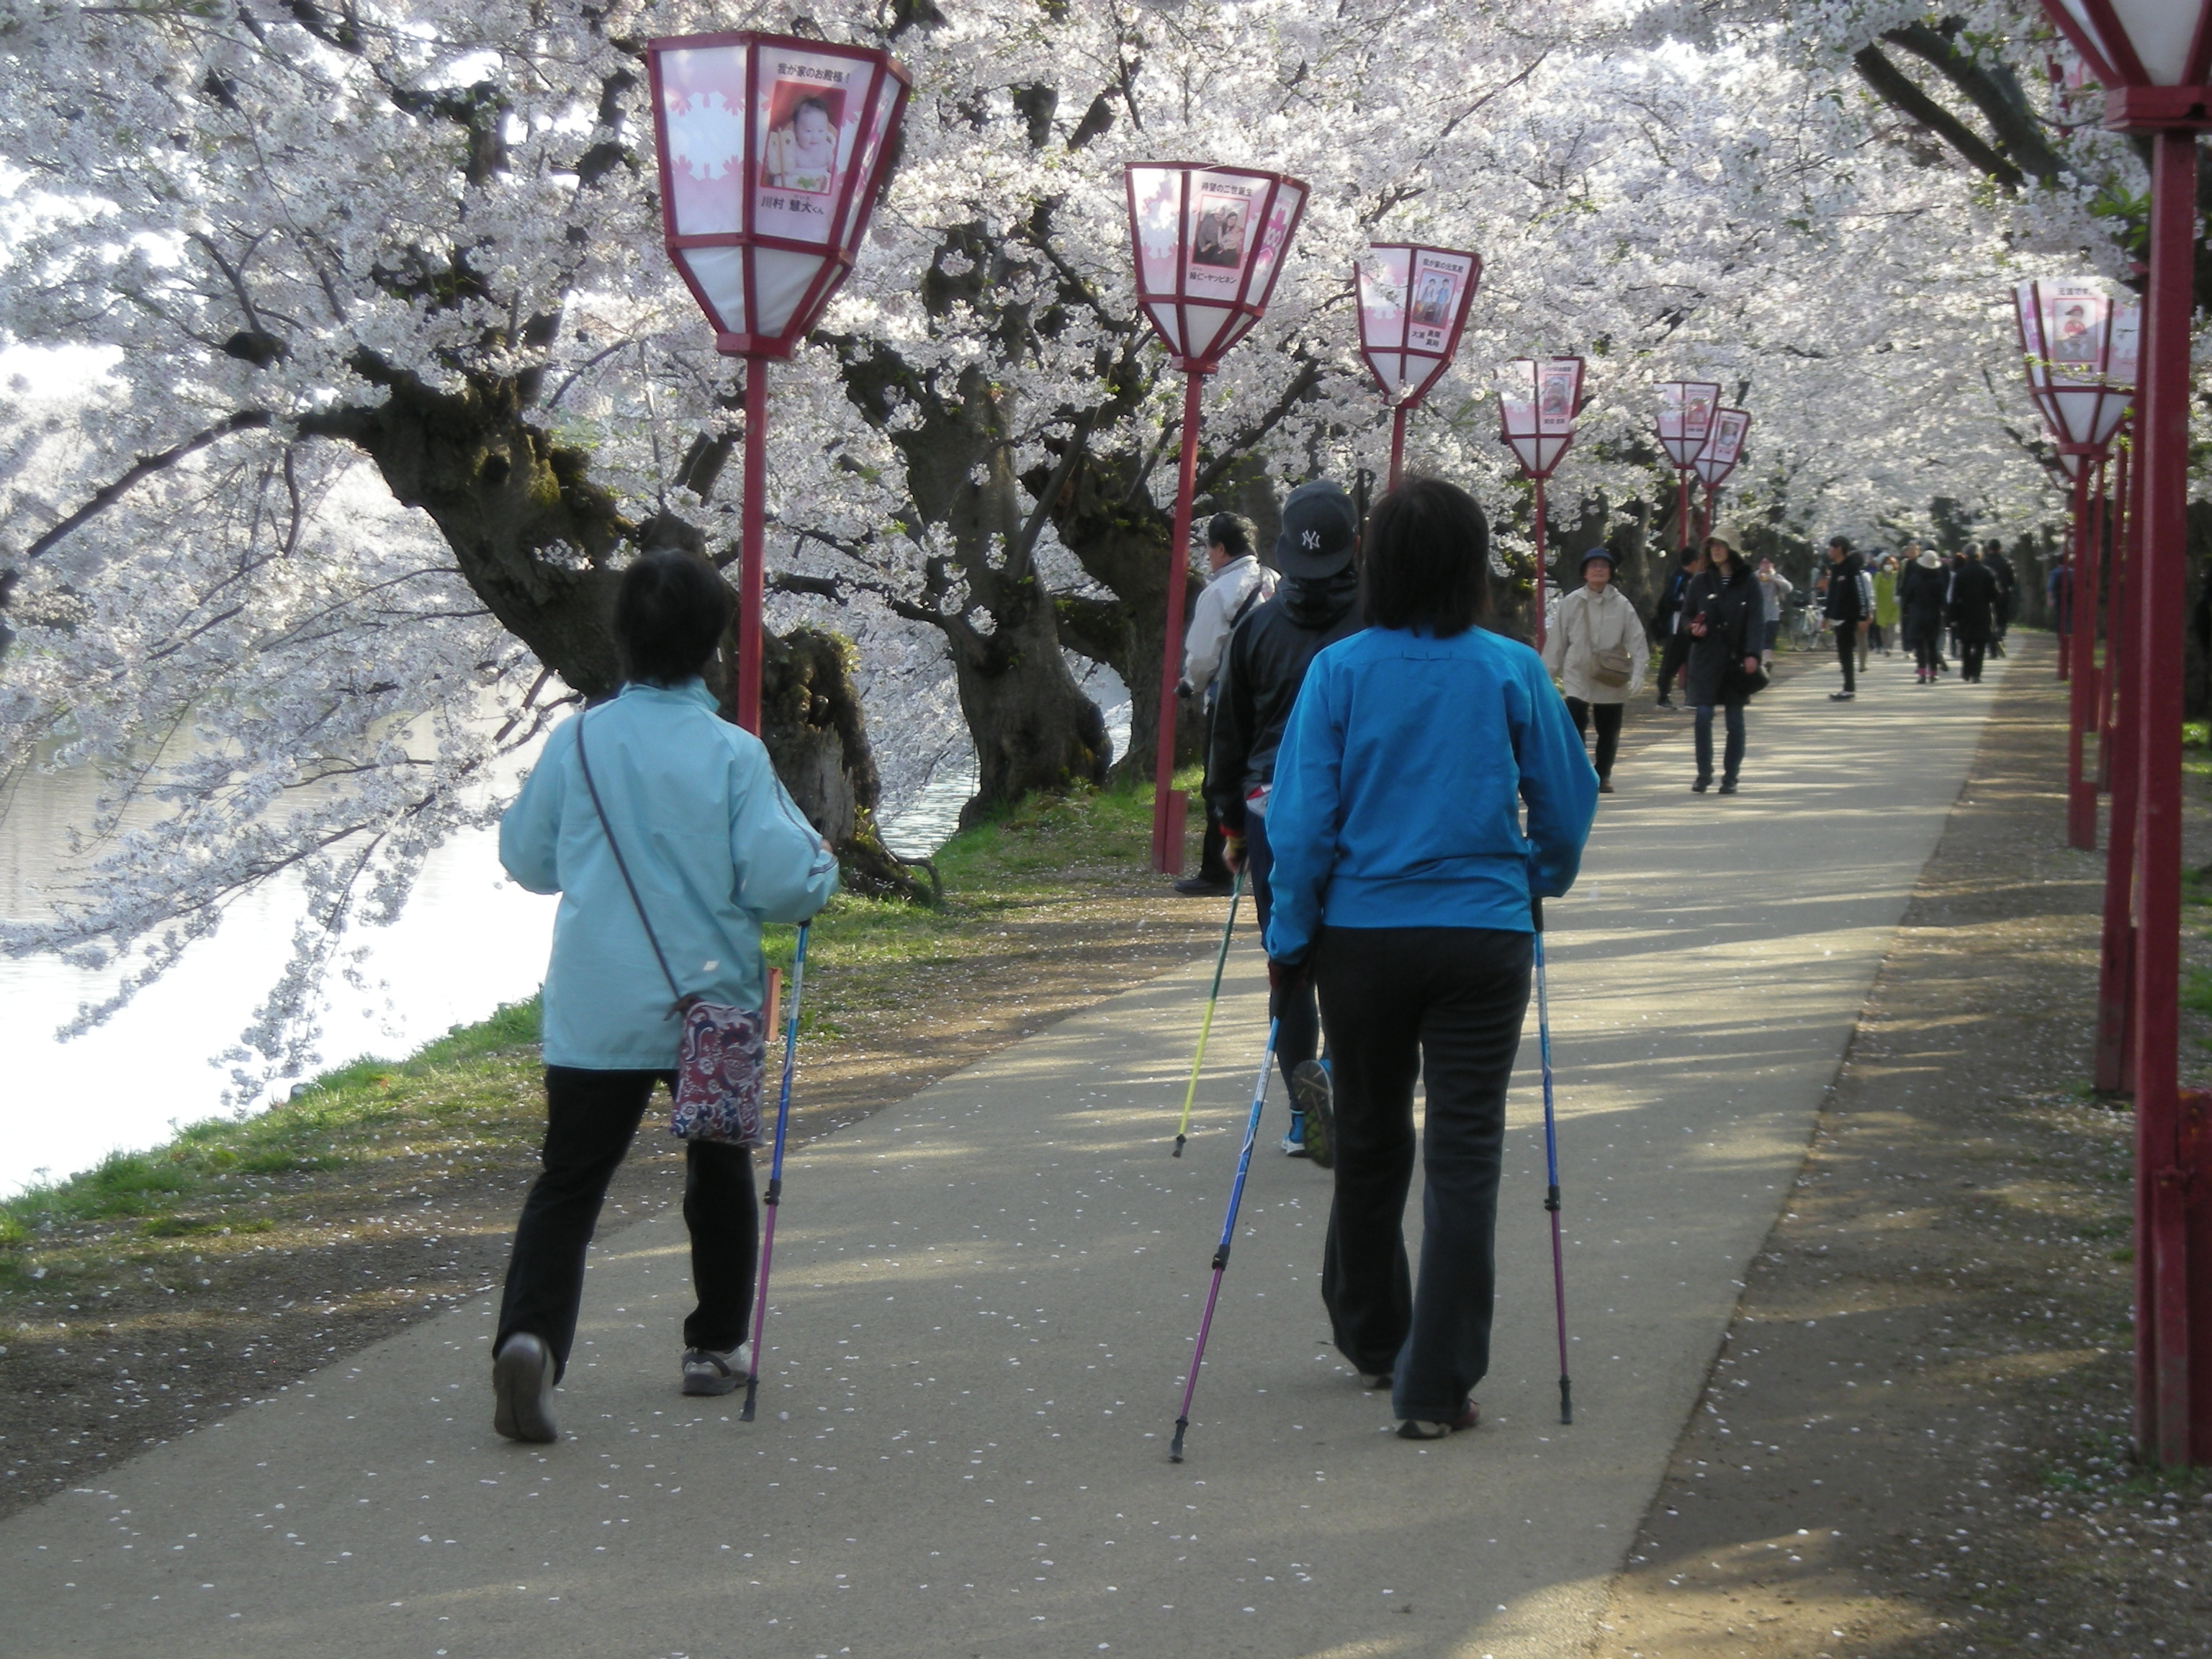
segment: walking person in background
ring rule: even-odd
[[[1869,611],[1860,580],[1860,561],[1851,551],[1847,538],[1838,536],[1832,538],[1827,547],[1829,567],[1824,617],[1828,626],[1834,631],[1843,679],[1842,690],[1830,694],[1831,701],[1851,701],[1856,693],[1855,672],[1858,631]]]
[[[1763,665],[1771,665],[1773,653],[1794,586],[1777,570],[1771,557],[1762,557],[1758,565],[1757,576],[1763,599],[1763,634],[1760,653]]]
[[[1674,679],[1686,662],[1691,643],[1690,636],[1682,629],[1682,605],[1690,587],[1705,568],[1704,554],[1695,548],[1687,548],[1678,556],[1677,564],[1662,586],[1655,617],[1662,643],[1656,707],[1673,710],[1676,705],[1670,700]]]
[[[1210,576],[1194,608],[1186,646],[1183,674],[1176,690],[1180,704],[1194,705],[1204,719],[1210,740],[1217,678],[1230,634],[1249,611],[1273,593],[1276,574],[1259,562],[1253,547],[1253,526],[1239,514],[1224,513],[1214,515],[1207,529]],[[1204,793],[1206,823],[1199,872],[1174,884],[1175,891],[1186,896],[1225,896],[1231,890],[1233,879],[1222,855],[1225,838],[1210,800]]]
[[[1693,640],[1687,671],[1688,698],[1695,714],[1694,741],[1697,773],[1692,786],[1693,793],[1705,793],[1712,783],[1712,724],[1716,707],[1724,712],[1725,741],[1720,794],[1736,794],[1746,748],[1745,706],[1760,673],[1761,604],[1757,581],[1738,550],[1739,534],[1732,525],[1716,526],[1707,541],[1708,564],[1686,601],[1686,627]]]
[[[1596,803],[1596,781],[1571,722],[1534,652],[1487,629],[1489,536],[1481,510],[1464,491],[1439,479],[1414,477],[1382,498],[1371,518],[1362,581],[1370,628],[1316,657],[1283,741],[1268,823],[1275,850],[1275,910],[1265,938],[1277,999],[1310,976],[1317,984],[1337,1077],[1338,1160],[1320,1286],[1336,1345],[1369,1389],[1389,1387],[1401,1437],[1427,1441],[1477,1425],[1473,1389],[1488,1370],[1495,1287],[1495,1231],[1507,1092],[1531,988],[1531,900],[1564,894],[1573,881]],[[1424,1179],[1424,1225],[1418,1276],[1409,1271],[1402,1224],[1419,1151]],[[1425,1128],[1417,1139],[1413,1109],[1417,1079],[1425,1091]]]
[[[1948,576],[1933,551],[1921,551],[1901,572],[1898,588],[1903,641],[1914,656],[1916,683],[1926,684],[1936,682]]]
[[[1894,556],[1884,556],[1873,577],[1873,618],[1869,626],[1875,647],[1885,656],[1893,653],[1899,614],[1897,598],[1898,562]]]
[[[1999,585],[1999,595],[1990,645],[1990,653],[2002,659],[2006,653],[2003,640],[2016,611],[2018,579],[2014,567],[2003,551],[2001,541],[1992,538],[1984,543],[1983,562],[1996,578]]]
[[[572,1351],[589,1243],[608,1184],[636,1130],[656,1081],[673,1088],[682,1018],[659,954],[665,947],[684,997],[755,1010],[766,1003],[760,924],[807,921],[825,904],[837,885],[837,860],[785,792],[758,738],[718,718],[716,699],[702,680],[735,609],[734,594],[702,558],[665,550],[641,556],[621,577],[612,620],[626,680],[617,697],[557,726],[500,827],[500,860],[527,891],[561,894],[542,1004],[547,1120],[542,1164],[517,1225],[494,1346],[495,1431],[514,1440],[556,1439],[550,1401]],[[684,1322],[681,1388],[687,1395],[729,1393],[751,1368],[744,1341],[754,1291],[759,1219],[748,1148],[696,1139],[687,1142],[684,1207],[697,1305]]]
[[[1961,556],[1950,577],[1949,612],[1960,644],[1961,683],[1978,684],[1981,681],[1984,654],[1992,636],[2000,591],[1996,575],[1982,562],[1977,548],[1971,554]]]
[[[1316,481],[1299,486],[1285,499],[1274,557],[1283,578],[1274,596],[1256,608],[1231,635],[1222,668],[1206,775],[1210,809],[1219,816],[1228,839],[1224,856],[1231,869],[1245,868],[1263,931],[1272,915],[1273,862],[1268,811],[1279,744],[1310,665],[1319,650],[1360,629],[1359,579],[1354,566],[1358,521],[1351,498],[1334,483]],[[1330,1074],[1319,1060],[1319,1017],[1313,988],[1308,984],[1280,998],[1277,1059],[1291,1096],[1293,1119],[1280,1147],[1287,1155],[1312,1158],[1323,1169],[1333,1164]]]
[[[1863,619],[1857,635],[1856,655],[1858,671],[1863,676],[1869,667],[1875,631],[1874,617],[1875,594],[1872,573],[1875,560],[1881,551],[1876,549],[1872,555],[1861,556],[1856,580],[1861,591]]]
[[[1611,781],[1626,703],[1640,690],[1648,658],[1643,625],[1632,603],[1613,586],[1614,560],[1611,551],[1599,547],[1584,554],[1580,568],[1583,584],[1561,599],[1553,627],[1547,633],[1542,655],[1545,665],[1558,678],[1577,732],[1586,738],[1593,723],[1596,732],[1595,768],[1600,793],[1613,793]]]

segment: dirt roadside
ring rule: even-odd
[[[2087,1087],[2103,860],[2063,848],[2063,688],[2053,680],[2047,644],[2025,638],[1984,733],[1975,767],[1873,989],[1786,1212],[1756,1261],[1725,1342],[1603,1619],[1595,1659],[1883,1659],[1968,1654],[2063,1654],[2134,1659],[2212,1653],[2212,1486],[2130,1462],[2130,1116],[2093,1100]],[[1948,683],[1925,691],[1882,674],[1854,708],[1857,720],[1909,720],[1914,696],[1977,696]],[[2203,1070],[2204,1019],[2191,1015],[2185,1069]],[[2201,911],[2185,928],[2191,960],[2207,960]],[[2193,804],[2191,862],[2205,857],[2202,800]]]

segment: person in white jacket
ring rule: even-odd
[[[1244,617],[1273,597],[1277,573],[1260,563],[1253,545],[1253,526],[1240,514],[1216,514],[1207,527],[1210,575],[1194,605],[1186,638],[1182,676],[1176,690],[1179,703],[1196,699],[1210,734],[1215,688],[1230,637]],[[1190,896],[1226,896],[1233,880],[1222,856],[1225,838],[1210,805],[1198,872],[1174,884],[1176,892]]]
[[[1648,659],[1644,625],[1632,603],[1613,586],[1614,560],[1612,552],[1600,547],[1585,553],[1581,566],[1582,585],[1561,599],[1544,645],[1543,659],[1560,684],[1574,726],[1586,738],[1593,724],[1596,731],[1595,767],[1601,793],[1613,793],[1611,779],[1626,704],[1642,688]]]

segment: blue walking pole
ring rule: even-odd
[[[1550,1218],[1559,1365],[1560,1423],[1571,1425],[1572,1416],[1568,1363],[1561,1230],[1561,1212],[1553,1072],[1549,1032],[1543,921],[1540,899],[1531,902],[1534,924],[1534,961],[1539,1015],[1540,1054],[1542,1079],[1547,1182],[1545,1206]]]
[[[802,923],[798,931],[790,996],[786,1016],[785,1042],[770,1174],[764,1198],[766,1214],[755,1307],[750,1358],[740,1421],[754,1421],[762,1358],[764,1320],[776,1222],[780,1209],[781,1179],[789,1108],[792,1095],[804,969],[810,927]]]
[[[1212,1261],[1212,1277],[1170,1449],[1170,1462],[1182,1462],[1190,1408],[1233,1238],[1233,1232],[1262,1110],[1267,1079],[1273,1062],[1279,1021],[1271,1018],[1266,1046],[1261,1063],[1224,1226]]]

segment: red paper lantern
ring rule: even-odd
[[[1656,433],[1662,446],[1678,471],[1689,471],[1709,438],[1721,388],[1717,383],[1670,381],[1658,385],[1659,406]]]
[[[1455,357],[1482,270],[1481,258],[1474,252],[1413,245],[1376,244],[1355,271],[1361,353],[1386,400],[1399,407],[1416,407]]]
[[[741,31],[659,39],[647,43],[665,245],[680,274],[714,327],[720,351],[755,357],[787,358],[815,321],[853,264],[889,167],[889,138],[898,128],[911,82],[903,69],[884,51]]]
[[[1286,175],[1248,168],[1169,162],[1127,164],[1125,177],[1139,306],[1179,368],[1208,374],[1263,315],[1310,191],[1305,183]]]

